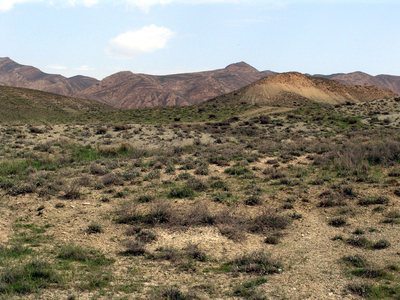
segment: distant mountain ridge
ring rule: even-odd
[[[316,76],[334,80],[346,85],[376,86],[384,89],[388,89],[400,95],[400,76],[384,75],[371,76],[371,75],[361,72],[353,72],[346,74],[342,73],[336,74],[326,75],[322,75],[318,74],[313,76]]]
[[[93,78],[79,75],[69,78],[59,75],[47,74],[34,67],[21,65],[8,58],[0,58],[0,85],[22,87],[55,93],[63,95],[95,100],[109,105],[119,109],[127,109],[160,106],[187,105],[196,104],[239,89],[263,78],[279,74],[272,71],[260,71],[244,62],[232,64],[223,69],[202,72],[178,74],[161,76],[135,73],[128,71],[119,72],[109,76],[100,81]],[[360,72],[348,73],[350,74],[312,75],[319,77],[334,80],[345,85],[375,86],[385,89],[389,89],[400,95],[400,76],[383,75],[373,76]]]
[[[49,92],[61,95],[68,96],[80,91],[98,82],[97,79],[80,75],[69,78],[67,78],[61,75],[49,74],[43,72],[35,67],[22,65],[19,64],[7,57],[5,58],[0,58],[0,86],[8,86],[28,88]]]
[[[266,75],[258,70],[243,62],[232,64],[223,69],[211,71],[170,75],[160,76],[141,74],[136,74],[127,71],[114,74],[80,92],[76,93],[74,96],[96,100],[121,109],[128,109],[146,107],[180,105],[189,105],[199,103],[209,99],[232,91],[238,89],[264,77]]]

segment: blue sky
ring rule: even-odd
[[[158,74],[168,74],[199,71],[223,68],[229,64],[244,61],[261,71],[268,70],[279,72],[296,71],[313,74],[329,74],[343,72],[363,71],[372,75],[385,74],[400,75],[400,1],[396,0],[319,0],[122,0],[0,0],[0,57],[8,57],[22,64],[35,66],[48,73],[61,74],[68,77],[80,74],[101,79],[118,71],[127,70],[137,73]]]

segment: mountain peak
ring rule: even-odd
[[[254,71],[258,72],[258,70],[253,67],[245,62],[241,61],[243,62],[240,62],[228,65],[225,69],[226,70],[231,72],[234,71],[250,71],[254,72]]]

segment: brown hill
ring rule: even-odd
[[[361,72],[352,72],[354,73],[343,74],[321,75],[313,75],[316,76],[331,79],[339,82],[345,85],[352,85],[371,86],[375,86],[379,87],[383,89],[388,89],[393,91],[398,94],[400,94],[400,76],[384,75],[371,76],[371,75]]]
[[[91,100],[74,98],[55,94],[41,91],[23,88],[0,86],[0,122],[26,121],[49,118],[56,119],[79,115],[87,113],[114,111],[116,109],[107,105]]]
[[[231,101],[234,103],[243,102],[273,106],[285,106],[289,107],[298,106],[314,102],[318,103],[337,104],[348,102],[354,103],[368,101],[376,99],[396,97],[398,95],[391,91],[372,86],[346,86],[336,81],[318,77],[307,76],[296,72],[290,72],[271,76],[262,79],[234,92],[228,94],[214,99],[212,101],[225,103]]]
[[[135,74],[131,72],[120,72],[110,76],[82,91],[75,94],[75,96],[96,100],[121,109],[125,109],[160,106],[187,105],[199,103],[209,99],[238,89],[264,77],[264,73],[260,72],[246,63],[242,62],[225,67],[227,68],[212,71],[160,76],[155,76],[143,74]]]
[[[7,57],[5,58],[0,58],[0,85],[5,86],[23,87],[38,90],[45,91],[62,95],[71,95],[84,89],[98,82],[98,80],[90,77],[81,76],[77,76],[69,78],[59,75],[47,74],[34,67],[30,66],[20,65]]]

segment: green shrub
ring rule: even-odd
[[[282,272],[283,267],[281,262],[277,259],[273,259],[267,254],[261,251],[259,252],[252,252],[254,253],[244,255],[236,259],[226,263],[226,266],[230,267],[232,272],[251,273],[260,275],[264,275],[278,273]]]
[[[190,186],[186,185],[185,186],[175,187],[173,187],[170,191],[168,195],[171,198],[180,198],[180,199],[192,197],[194,196],[194,192]]]

